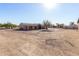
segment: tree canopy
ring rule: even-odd
[[[50,28],[52,26],[51,22],[47,20],[43,20],[43,24],[46,28],[47,30],[49,26]]]
[[[78,17],[77,23],[79,23],[79,19]]]

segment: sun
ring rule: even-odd
[[[51,9],[55,8],[57,5],[56,3],[47,2],[43,2],[45,3],[42,3],[44,7],[50,10]]]

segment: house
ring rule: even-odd
[[[41,29],[45,29],[45,27],[43,25],[39,24],[35,24],[25,23],[21,23],[19,26],[20,30],[34,30]]]
[[[65,26],[62,28],[67,29],[78,29],[78,25],[74,24],[74,25]]]

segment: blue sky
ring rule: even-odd
[[[57,8],[51,8],[53,9],[49,10],[45,8],[44,7],[42,4],[38,3],[17,3],[16,4],[14,3],[1,4],[0,2],[0,23],[4,23],[9,22],[13,23],[18,24],[22,22],[27,23],[40,23],[44,20],[46,19],[50,21],[55,24],[56,23],[61,23],[70,24],[68,23],[72,21],[76,22],[79,16],[79,4],[75,3],[76,4],[72,3],[67,3],[59,4],[55,7]]]

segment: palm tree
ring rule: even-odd
[[[79,17],[77,21],[78,27],[78,31],[79,29]]]

